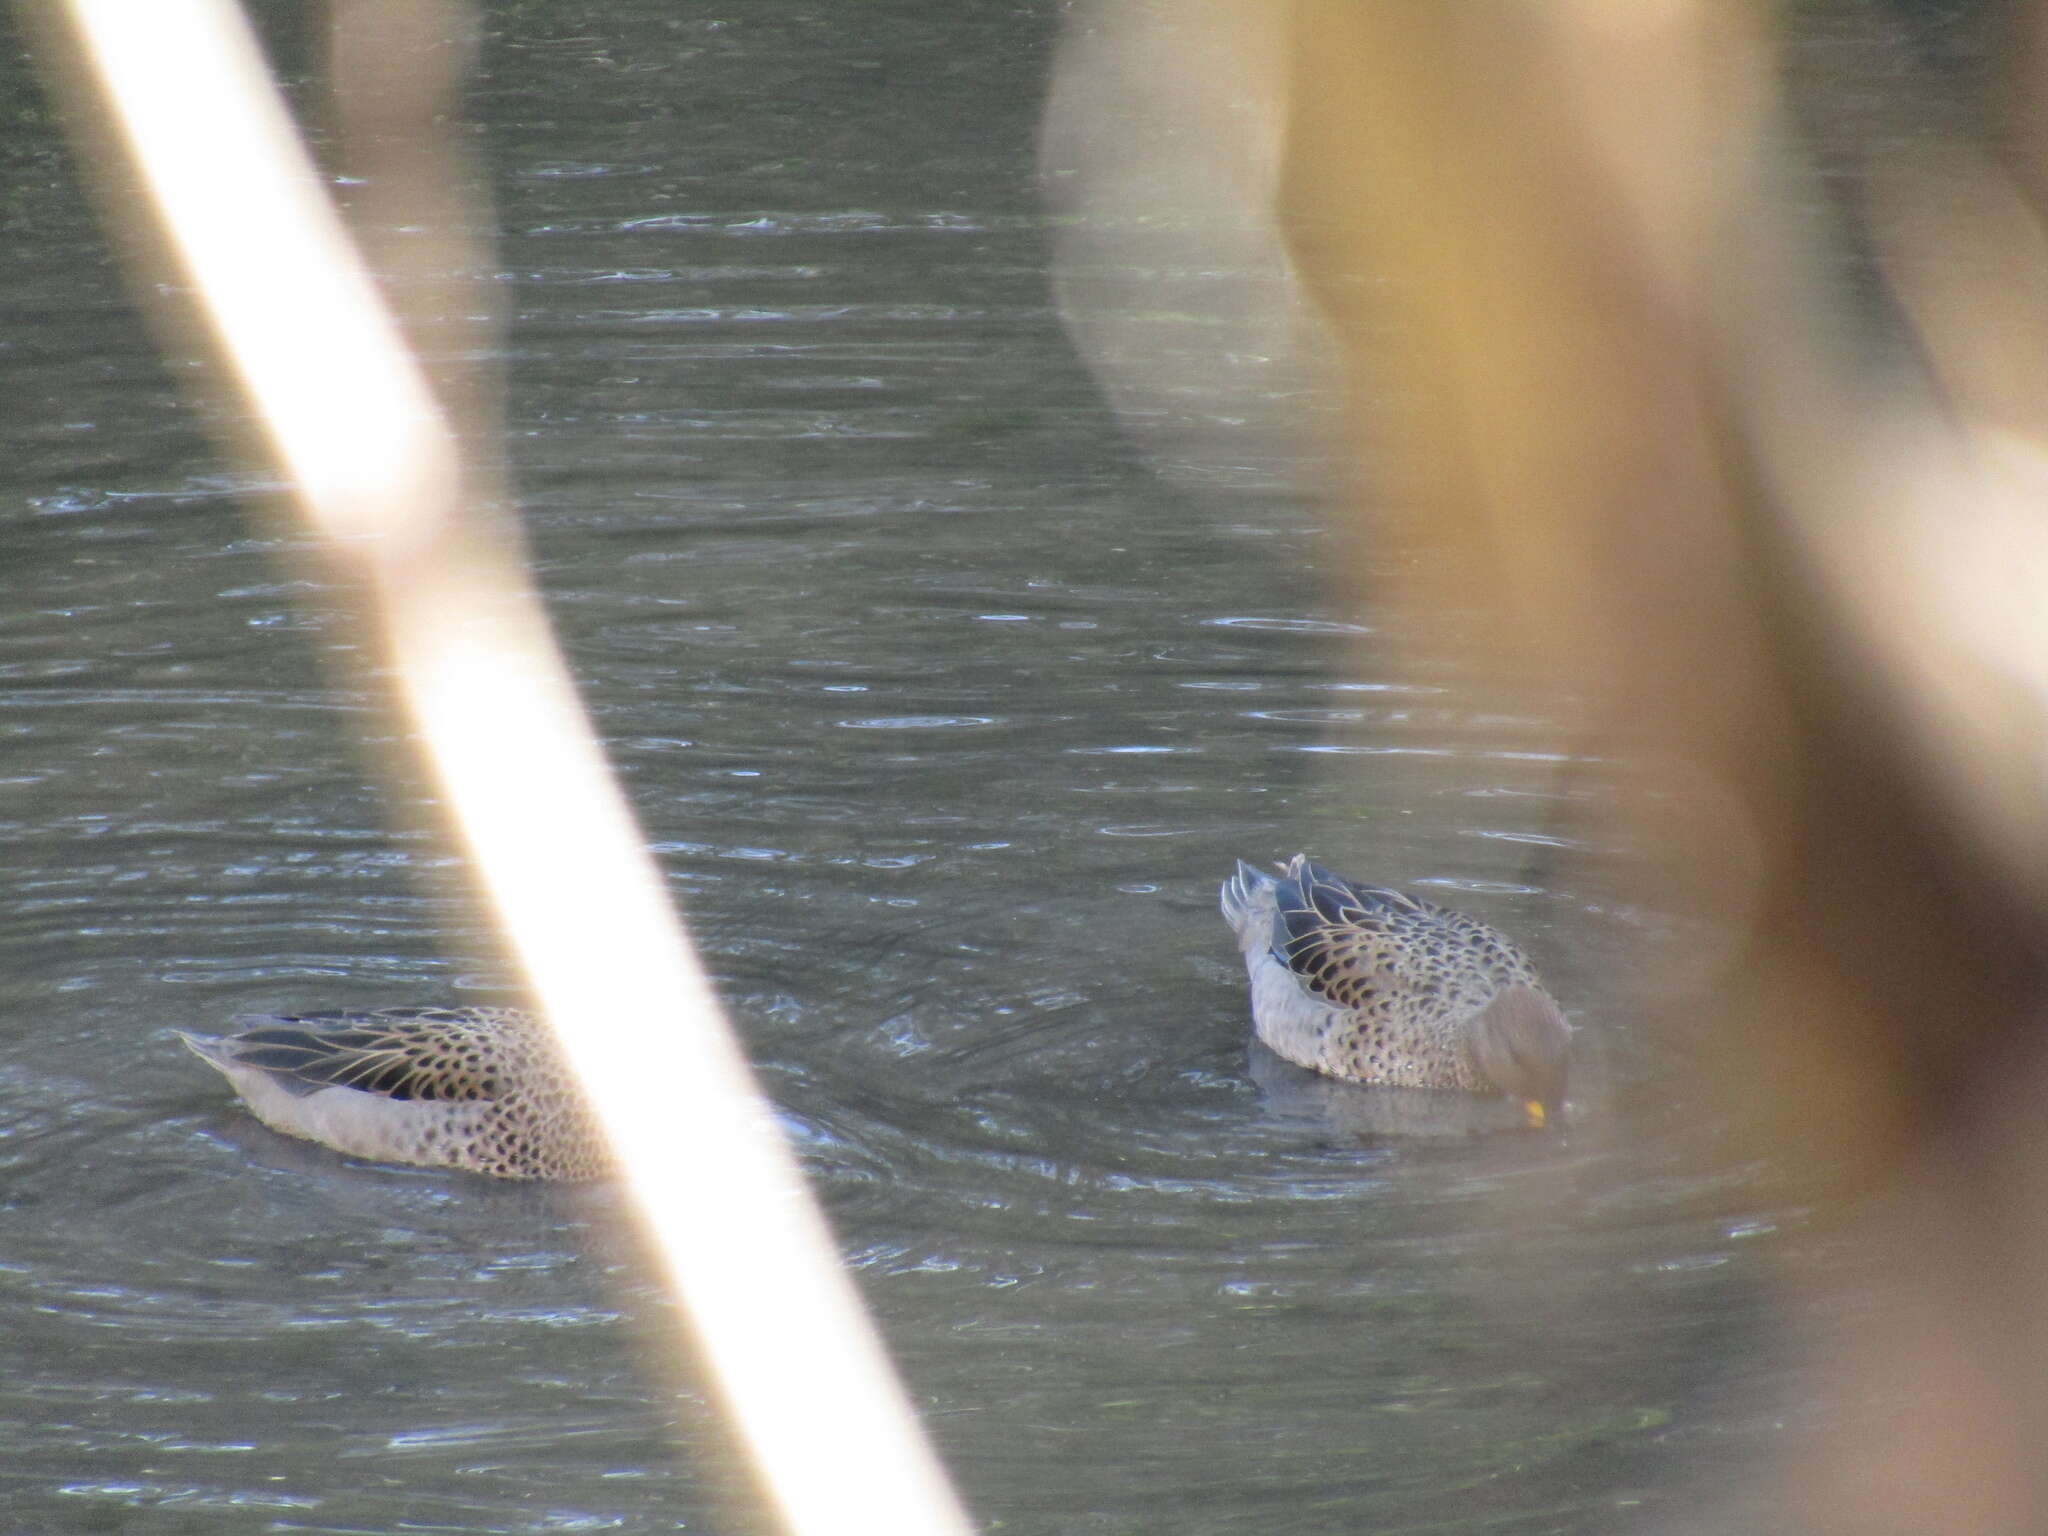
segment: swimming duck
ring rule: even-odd
[[[1275,1053],[1298,1065],[1359,1082],[1508,1095],[1521,1104],[1531,1125],[1540,1127],[1561,1110],[1567,1084],[1570,1028],[1525,955],[1503,935],[1474,919],[1391,889],[1347,881],[1297,853],[1275,877],[1242,862],[1221,887],[1221,912],[1237,934],[1246,964],[1256,1033]]]
[[[466,1007],[244,1016],[240,1032],[219,1038],[178,1031],[187,1046],[225,1076],[256,1116],[272,1129],[372,1160],[464,1169],[513,1179],[586,1179],[604,1174],[609,1162],[602,1136],[540,1019],[515,1008]]]

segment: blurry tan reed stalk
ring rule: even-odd
[[[1983,6],[2009,63],[2000,159],[1922,103],[1865,90],[1819,106],[1873,115],[1858,210],[1925,367],[1877,372],[1826,272],[1780,100],[1789,27],[1818,18],[1883,48],[1886,7],[1728,0],[1302,0],[1266,7],[1094,0],[1072,22],[1045,146],[1061,199],[1110,231],[1065,240],[1080,264],[1121,236],[1151,276],[1235,259],[1272,318],[1286,263],[1243,227],[1270,164],[1286,248],[1349,381],[1342,438],[1362,542],[1382,634],[1476,635],[1477,672],[1579,701],[1579,742],[1655,767],[1662,795],[1606,808],[1652,908],[1686,910],[1726,937],[1694,971],[1669,1023],[1714,1046],[1720,1084],[1767,1155],[1886,1264],[1899,1304],[1812,1339],[1823,1401],[1866,1405],[1791,1468],[1798,1518],[1822,1532],[2022,1532],[2048,1527],[2048,1042],[2048,225],[2048,7],[2031,0]],[[1147,372],[1112,324],[1084,313],[1074,328],[1112,398],[1153,422],[1173,412],[1180,374]],[[1061,287],[1071,306],[1104,281],[1084,271]],[[1248,334],[1284,346],[1275,317]]]
[[[101,105],[119,127],[100,142],[105,187],[141,187],[113,216],[156,222],[303,513],[335,566],[361,582],[405,717],[504,936],[608,1127],[649,1229],[771,1506],[792,1533],[904,1531],[956,1536],[968,1528],[705,979],[578,701],[510,529],[486,514],[446,415],[323,193],[238,10],[225,0],[70,0],[33,13],[47,37],[75,51],[67,113],[83,122]],[[440,232],[389,246],[419,332],[461,306],[448,273],[475,271],[474,258],[446,234],[455,175],[434,150],[463,55],[467,8],[441,0],[339,6],[336,54],[343,128],[374,165],[377,223]]]
[[[1313,314],[1288,276],[1283,234],[1272,217],[1272,189],[1281,155],[1287,36],[1272,8],[1236,0],[1118,0],[1079,9],[1062,38],[1041,128],[1040,159],[1045,197],[1054,214],[1054,283],[1064,320],[1122,424],[1162,470],[1189,485],[1228,485],[1242,476],[1241,466],[1276,450],[1295,461],[1316,438],[1303,404],[1327,395],[1329,364]]]
[[[1692,908],[1739,936],[1726,972],[1693,1018],[1763,1149],[1837,1205],[1890,1261],[1904,1304],[1834,1338],[1823,1381],[1866,1409],[1792,1471],[1799,1516],[1817,1532],[2021,1532],[2048,1526],[2048,1226],[2041,1132],[2048,1127],[2048,942],[2048,256],[2038,203],[1967,145],[1937,142],[1891,154],[1871,178],[1872,229],[1929,366],[1924,388],[1851,376],[1846,334],[1792,201],[1777,120],[1778,10],[1737,0],[1448,5],[1432,0],[1298,0],[1282,202],[1296,257],[1359,377],[1391,378],[1399,419],[1355,417],[1350,440],[1377,445],[1375,534],[1427,552],[1392,599],[1484,613],[1503,674],[1537,657],[1584,707],[1580,729],[1666,761],[1674,798],[1629,828],[1655,856],[1655,902]],[[1355,345],[1390,328],[1363,308],[1382,277],[1396,297],[1392,347]]]

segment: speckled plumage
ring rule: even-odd
[[[609,1162],[602,1136],[540,1020],[510,1008],[427,1008],[240,1018],[241,1032],[221,1038],[178,1032],[192,1050],[224,1074],[260,1120],[274,1129],[373,1160],[452,1167],[514,1179],[586,1179],[604,1174]]]
[[[1526,956],[1508,939],[1477,920],[1391,889],[1347,881],[1297,854],[1276,878],[1241,862],[1221,890],[1222,912],[1238,936],[1248,972],[1255,1029],[1271,1050],[1300,1066],[1355,1081],[1514,1095],[1536,1104],[1554,1104],[1562,1095],[1569,1030]]]

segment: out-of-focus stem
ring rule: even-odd
[[[360,578],[407,723],[505,937],[599,1112],[767,1497],[791,1532],[964,1533],[968,1527],[716,1001],[585,717],[537,596],[507,537],[481,514],[448,420],[323,193],[238,11],[224,0],[68,0],[41,13],[49,35],[68,39],[103,99],[143,194],[119,216],[156,221],[289,486],[290,495],[339,568]]]

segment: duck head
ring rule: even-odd
[[[1556,1003],[1539,989],[1519,983],[1501,990],[1474,1018],[1469,1030],[1473,1063],[1489,1081],[1524,1107],[1532,1127],[1542,1128],[1561,1112],[1568,1084],[1571,1030]]]

